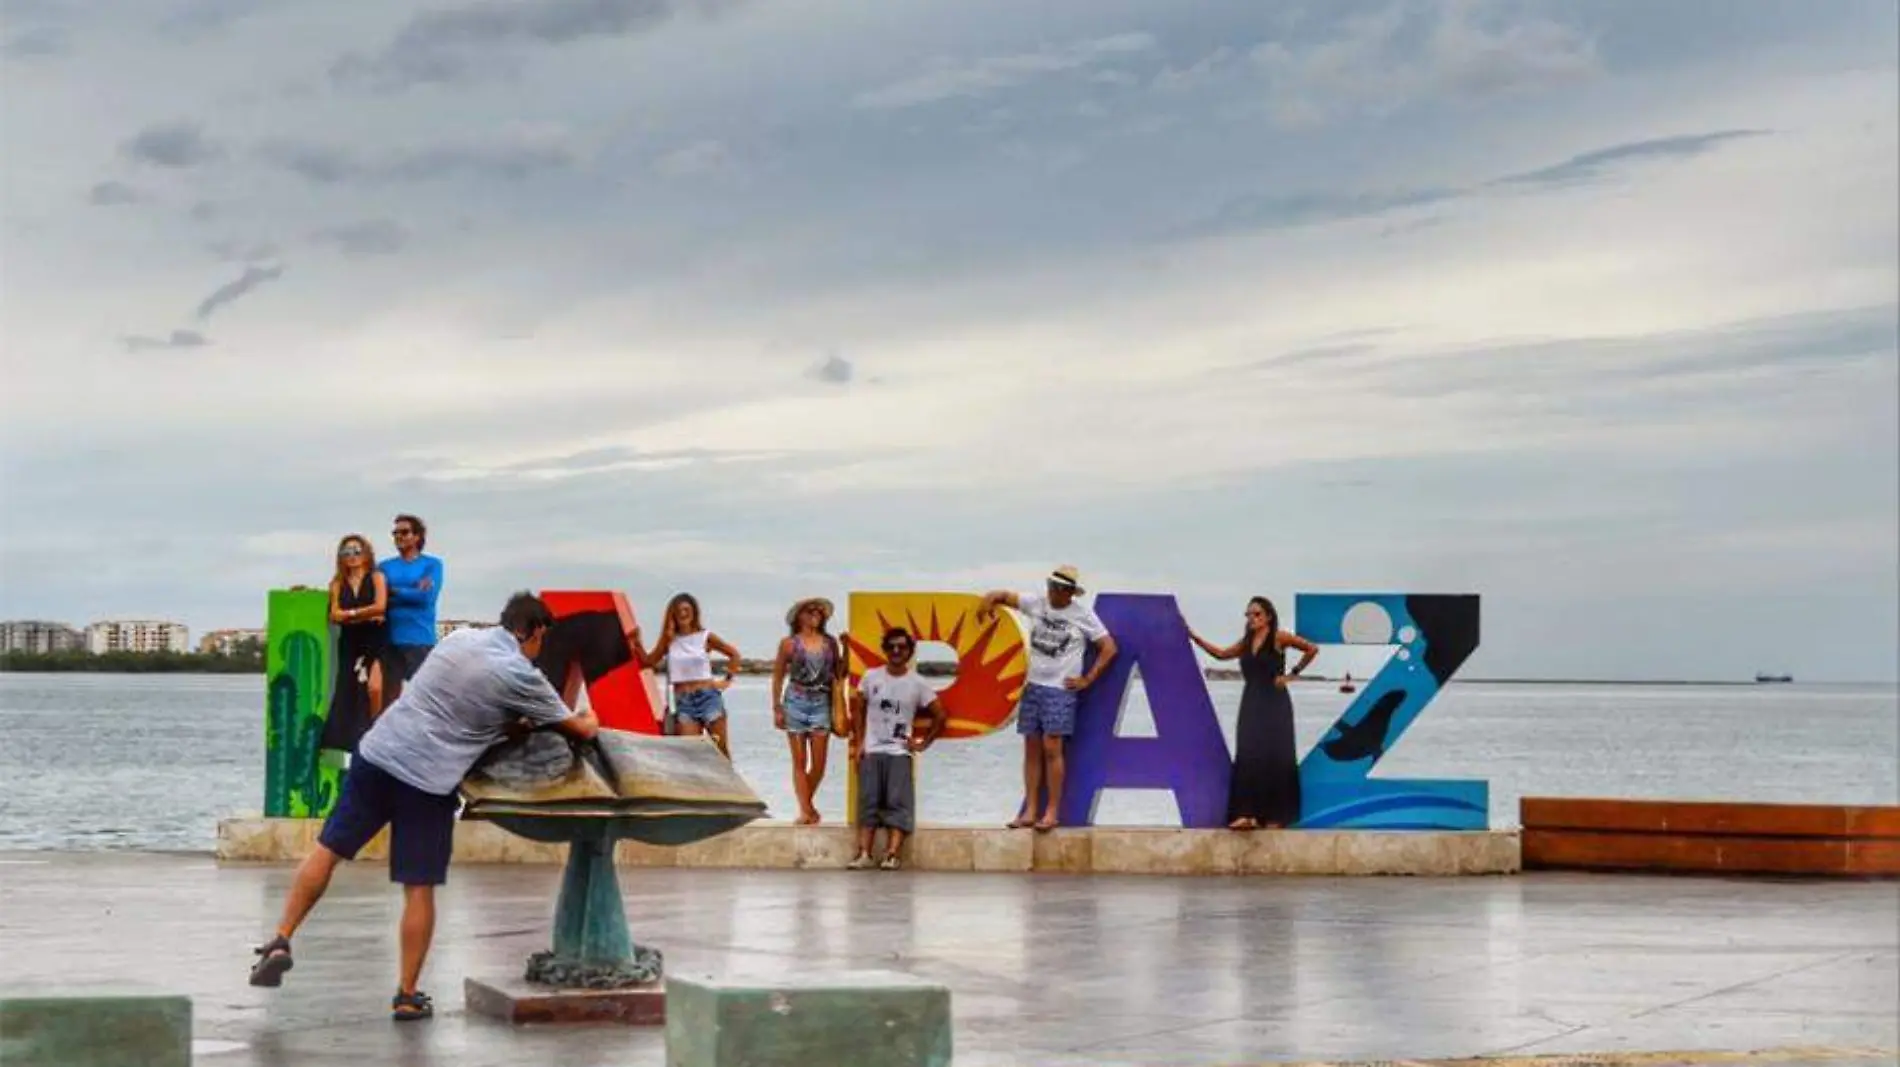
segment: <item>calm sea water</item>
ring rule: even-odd
[[[1493,826],[1515,825],[1517,798],[1527,794],[1881,804],[1900,803],[1900,697],[1894,687],[1453,685],[1379,766],[1380,777],[1481,777],[1491,782]],[[0,675],[0,849],[210,850],[218,818],[261,810],[263,783],[263,685],[257,676]],[[1011,734],[934,748],[919,770],[920,816],[930,822],[985,824],[1006,822],[1020,793],[1019,744]],[[784,736],[771,729],[764,679],[746,679],[729,692],[736,765],[780,819],[795,815]],[[1106,795],[1098,811],[1099,823],[1171,824],[1178,816],[1169,794],[1131,791]],[[1318,683],[1294,690],[1302,751],[1317,741],[1350,698]],[[1240,683],[1210,683],[1231,746]],[[834,771],[823,786],[820,806],[829,821],[843,819],[843,777]],[[1123,733],[1146,732],[1152,724],[1138,688],[1129,698]]]

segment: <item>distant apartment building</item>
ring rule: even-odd
[[[439,620],[437,624],[437,635],[438,639],[456,630],[474,628],[484,628],[495,625],[494,623],[469,620],[450,619],[448,620]]]
[[[95,655],[119,652],[148,653],[171,652],[183,653],[189,651],[188,630],[182,623],[153,620],[111,620],[92,623],[87,627],[85,638],[87,649]]]
[[[82,650],[86,646],[85,635],[73,628],[62,623],[39,620],[0,621],[0,653],[40,654],[41,655]]]
[[[260,650],[266,642],[266,631],[261,629],[222,629],[209,632],[202,637],[197,649],[201,654],[228,656],[236,654],[247,643],[254,643]]]

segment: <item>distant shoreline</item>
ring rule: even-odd
[[[13,654],[0,655],[0,673],[169,674],[214,675],[218,674],[264,674],[262,662],[247,663],[238,658],[193,653],[149,656],[122,654],[94,657],[70,654],[48,656]],[[1778,685],[1854,685],[1877,686],[1900,684],[1880,681],[1764,682],[1750,680],[1516,678],[1454,676],[1452,685],[1590,686],[1595,687],[1770,687]],[[931,677],[954,677],[955,663],[927,660],[916,665],[920,674]],[[743,660],[739,673],[746,677],[766,677],[772,675],[771,661]],[[1242,680],[1239,671],[1209,667],[1202,672],[1205,680],[1229,682]],[[1343,678],[1315,675],[1298,678],[1298,686],[1340,685]],[[1371,677],[1351,679],[1355,686],[1364,686]],[[723,662],[714,665],[723,670]]]

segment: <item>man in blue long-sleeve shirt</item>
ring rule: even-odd
[[[387,653],[384,665],[385,706],[392,705],[403,683],[413,677],[435,644],[437,624],[436,607],[443,579],[443,561],[422,552],[426,544],[426,525],[417,516],[402,514],[395,518],[391,535],[399,554],[379,563],[388,588],[387,625]]]

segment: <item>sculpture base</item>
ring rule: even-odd
[[[469,977],[464,984],[466,1007],[472,1013],[499,1019],[511,1024],[570,1023],[615,1023],[638,1026],[657,1026],[665,1024],[666,1000],[664,980],[648,986],[607,990],[559,989],[514,978],[483,981]]]

